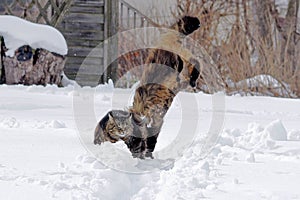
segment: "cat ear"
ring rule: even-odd
[[[114,120],[113,116],[112,115],[110,111],[108,114],[109,120]]]

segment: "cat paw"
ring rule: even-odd
[[[133,158],[145,159],[145,157],[143,153],[132,153]]]
[[[146,152],[145,157],[148,158],[154,159],[152,152]]]

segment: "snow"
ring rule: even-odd
[[[252,152],[246,157],[246,161],[250,163],[254,163],[255,161],[255,157],[253,152]]]
[[[213,123],[213,95],[201,94],[180,93],[175,99],[168,113],[158,141],[154,156],[176,141],[179,136],[181,124],[185,119],[198,123],[191,144],[184,146],[184,151],[174,159],[166,159],[160,158],[143,160],[133,159],[122,142],[114,144],[105,143],[101,146],[92,145],[93,129],[97,124],[91,123],[94,127],[90,129],[87,125],[89,121],[81,120],[79,124],[76,120],[77,114],[75,103],[76,98],[82,99],[83,104],[88,104],[94,98],[94,114],[98,120],[111,109],[125,109],[129,104],[135,89],[114,89],[112,81],[106,85],[101,85],[96,88],[84,87],[70,84],[64,88],[53,86],[17,86],[0,85],[0,199],[76,199],[91,200],[106,199],[110,200],[125,199],[135,200],[146,199],[189,199],[193,200],[204,199],[282,199],[300,199],[299,185],[300,181],[300,116],[299,112],[300,100],[268,97],[257,97],[225,96],[225,119],[223,128],[209,153],[203,156],[203,146],[206,141],[205,136]],[[79,125],[84,125],[92,146],[85,145],[79,131]],[[105,155],[108,160],[100,160],[88,149],[93,147],[100,154]],[[184,132],[184,136],[188,135],[193,129],[188,127]],[[179,146],[173,146],[174,150],[178,150]],[[223,111],[217,109],[217,114]]]
[[[234,89],[233,93],[237,94],[241,94],[246,93],[241,88],[245,89],[246,88],[250,91],[255,91],[257,92],[250,92],[258,96],[259,95],[263,95],[274,96],[274,93],[276,93],[280,96],[285,97],[296,97],[291,90],[289,85],[287,83],[281,82],[272,76],[270,75],[265,74],[261,74],[244,80],[242,80],[236,83],[230,80],[228,81],[228,85],[229,87]],[[264,88],[269,90],[271,91],[263,91],[265,92],[256,91],[257,89],[258,88]],[[237,90],[241,89],[242,90],[238,91],[237,92],[235,88],[237,88]]]
[[[65,39],[63,35],[56,29],[51,26],[33,23],[17,17],[13,16],[4,15],[0,15],[0,36],[4,36],[5,44],[8,49],[6,53],[7,56],[13,57],[16,50],[21,46],[28,45],[35,49],[40,48],[46,49],[51,52],[54,52],[61,55],[66,55],[68,51],[67,44]]]
[[[275,140],[279,140],[280,142],[280,140],[284,141],[287,140],[287,132],[284,127],[281,121],[279,120],[277,120],[275,121],[270,124],[265,128],[266,132],[268,132],[268,134],[270,138],[271,139]]]
[[[62,80],[61,82],[62,86],[66,87],[70,86],[73,87],[71,86],[76,87],[74,86],[79,87],[78,83],[75,81],[70,79],[66,76],[64,72],[62,72]]]
[[[288,135],[288,139],[291,140],[300,141],[300,130],[293,130],[291,131],[290,131]]]

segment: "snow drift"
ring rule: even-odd
[[[0,199],[44,199],[48,200],[67,199],[99,200],[104,199],[116,200],[121,198],[130,200],[149,199],[189,199],[193,200],[204,199],[218,199],[222,200],[243,199],[299,199],[300,169],[300,136],[299,115],[300,100],[263,97],[242,97],[238,96],[226,97],[226,120],[220,138],[209,154],[205,158],[201,154],[201,149],[203,145],[202,135],[207,132],[211,123],[212,111],[212,96],[201,93],[196,94],[180,93],[171,108],[158,140],[158,149],[162,149],[176,138],[180,124],[181,103],[189,103],[190,97],[196,97],[199,107],[186,110],[191,119],[199,116],[199,125],[192,145],[186,148],[182,156],[176,160],[167,168],[142,174],[127,173],[114,170],[106,166],[83,148],[76,130],[72,103],[73,95],[87,99],[90,93],[94,94],[95,102],[95,115],[99,118],[112,109],[112,103],[116,94],[122,95],[113,106],[122,109],[128,102],[128,98],[135,90],[114,89],[112,84],[101,85],[96,88],[86,87],[74,92],[74,88],[71,84],[63,89],[56,86],[14,86],[0,85]],[[142,168],[156,167],[160,164],[158,160],[148,160],[142,161],[132,158],[129,153],[127,163],[131,166]],[[111,155],[110,148],[121,148],[122,143],[103,145],[98,151],[116,160],[115,165],[124,163],[118,155]],[[92,144],[93,130],[87,130],[90,134]],[[199,115],[194,116],[197,108]]]

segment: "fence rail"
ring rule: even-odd
[[[118,27],[122,30],[125,30],[134,28],[138,28],[152,26],[160,26],[148,17],[132,6],[125,1],[123,0],[119,0],[119,18],[120,24],[119,22],[120,27]]]

